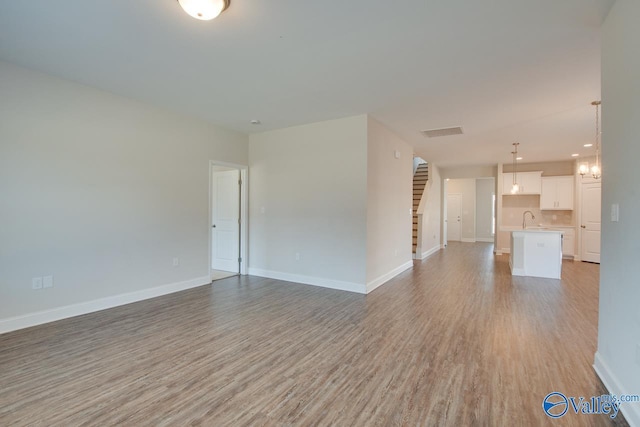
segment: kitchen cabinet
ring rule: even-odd
[[[554,177],[545,177],[541,178],[541,186],[540,209],[543,210],[574,210],[574,176],[556,176]]]
[[[563,239],[562,252],[565,257],[575,257],[575,229],[562,229],[563,232],[564,230]]]
[[[527,276],[560,279],[562,267],[562,232],[554,230],[521,230],[512,232],[511,239],[510,265],[512,276]]]
[[[520,191],[515,195],[537,195],[541,194],[541,177],[542,173],[540,170],[535,172],[517,172],[516,178]],[[503,195],[512,195],[511,191],[513,183],[513,173],[503,173]]]

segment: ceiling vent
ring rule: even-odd
[[[463,129],[459,126],[457,127],[443,128],[439,129],[425,130],[420,133],[429,138],[443,137],[446,136],[458,135],[463,134]]]

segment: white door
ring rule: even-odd
[[[447,197],[447,241],[461,241],[461,194],[449,194]]]
[[[600,244],[601,222],[601,182],[589,183],[582,184],[582,208],[581,206],[582,223],[580,227],[581,235],[581,259],[584,261],[600,263]]]
[[[211,263],[212,269],[233,272],[239,272],[239,246],[240,190],[239,181],[240,177],[238,169],[229,171],[219,172],[212,172],[212,259]]]

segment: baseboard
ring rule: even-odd
[[[494,243],[494,238],[480,238],[476,237],[475,241],[478,242],[490,243]]]
[[[436,253],[442,249],[443,248],[439,245],[436,246],[426,251],[421,253],[422,254],[415,259],[423,260]]]
[[[327,288],[364,294],[366,294],[366,285],[352,282],[339,281],[331,279],[287,273],[260,269],[258,268],[249,267],[248,271],[249,275],[274,279]]]
[[[475,243],[476,241],[476,239],[474,238],[461,238],[461,240],[460,241],[464,243]]]
[[[205,276],[181,282],[173,283],[123,294],[116,295],[99,299],[65,306],[0,320],[0,334],[55,321],[99,311],[148,299],[177,292],[204,285],[211,282],[210,278]]]
[[[413,267],[413,261],[407,261],[407,262],[394,269],[383,275],[382,275],[375,279],[367,283],[366,288],[366,293],[372,292],[372,291],[401,273],[412,267]]]
[[[608,391],[610,393],[618,395],[625,394],[637,394],[638,390],[626,390],[621,384],[617,377],[613,373],[601,356],[599,352],[596,352],[594,359],[594,363],[593,367],[596,373]],[[624,403],[619,407],[629,425],[632,427],[640,427],[640,405],[637,403]]]
[[[500,250],[501,254],[510,254],[510,248],[503,248]]]

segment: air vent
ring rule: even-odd
[[[444,128],[438,129],[427,130],[420,132],[425,136],[429,138],[443,137],[446,136],[458,135],[463,134],[463,129],[459,126],[457,127]]]

